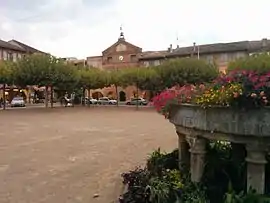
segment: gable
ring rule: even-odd
[[[142,49],[141,48],[134,45],[124,40],[118,40],[118,41],[106,49],[102,52],[102,55],[107,55],[119,52],[129,52],[138,53],[142,52]]]

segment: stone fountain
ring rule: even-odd
[[[244,146],[246,150],[247,174],[247,187],[255,189],[258,193],[263,194],[265,189],[265,174],[266,154],[268,150],[270,142],[270,108],[264,108],[248,110],[240,110],[227,107],[213,107],[204,109],[200,106],[189,104],[183,104],[179,105],[172,105],[170,111],[169,118],[170,122],[174,124],[179,138],[179,166],[183,164],[190,165],[191,177],[192,181],[196,182],[200,181],[204,170],[206,149],[205,149],[207,141],[212,140],[226,141],[230,142],[236,146],[240,147]]]

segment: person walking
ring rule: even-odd
[[[2,106],[4,103],[4,101],[2,97],[0,99],[0,108],[2,108]]]
[[[75,93],[74,91],[71,95],[72,108],[73,107],[74,107]]]
[[[68,100],[68,96],[67,91],[64,97],[65,107],[67,107],[69,99]]]

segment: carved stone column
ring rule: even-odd
[[[266,147],[261,145],[262,144],[255,143],[251,143],[253,144],[248,144],[246,145],[247,155],[246,159],[247,163],[247,189],[251,188],[256,190],[258,194],[263,194],[265,190],[265,164],[267,163],[266,158]]]
[[[191,180],[194,182],[200,182],[201,178],[203,174],[205,163],[204,161],[206,152],[205,146],[206,148],[206,140],[203,138],[195,137],[197,138],[193,138],[189,137],[191,138],[187,138],[190,145],[191,158],[190,162]]]
[[[188,169],[190,165],[190,158],[189,145],[187,141],[186,142],[186,137],[185,135],[180,133],[181,132],[177,132],[178,138],[178,153],[179,169],[183,168],[181,167],[186,167]]]

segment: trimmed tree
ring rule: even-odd
[[[107,86],[107,73],[100,70],[96,68],[92,68],[90,69],[80,69],[79,72],[79,81],[78,85],[83,88],[83,91],[84,93],[86,89],[88,91],[88,95],[90,95],[91,88],[92,89],[96,89],[101,88]],[[88,104],[90,104],[89,102]]]
[[[15,81],[15,84],[22,86],[32,85],[45,86],[45,103],[46,109],[48,106],[48,90],[50,86],[51,90],[52,91],[53,91],[53,87],[58,80],[59,75],[57,71],[58,63],[60,63],[60,61],[54,57],[47,55],[37,54],[33,54],[35,55],[30,55],[25,57],[18,61],[14,77]]]
[[[228,70],[229,72],[235,70],[241,70],[250,71],[248,70],[256,71],[259,73],[265,73],[270,71],[270,55],[267,53],[262,53],[260,54],[256,54],[242,58],[236,59],[236,60],[229,63]]]
[[[118,87],[121,86],[125,86],[124,82],[123,78],[124,79],[123,75],[124,71],[123,69],[118,70],[118,69],[107,73],[108,82],[107,83],[114,86],[115,88],[116,98],[117,102],[117,106],[119,106],[119,98]]]
[[[6,94],[5,96],[6,86],[7,84],[11,84],[12,82],[12,75],[13,65],[15,65],[11,62],[5,61],[1,61],[0,64],[0,84],[2,84],[3,94],[3,99],[2,97],[3,103],[3,108],[5,111],[6,107]]]
[[[219,73],[217,67],[213,65],[208,63],[204,60],[200,60],[193,58],[183,58],[179,59],[175,59],[164,62],[163,64],[156,68],[156,70],[160,78],[159,84],[159,88],[161,91],[167,88],[170,88],[176,85],[194,84],[199,83],[209,82],[216,78]]]

